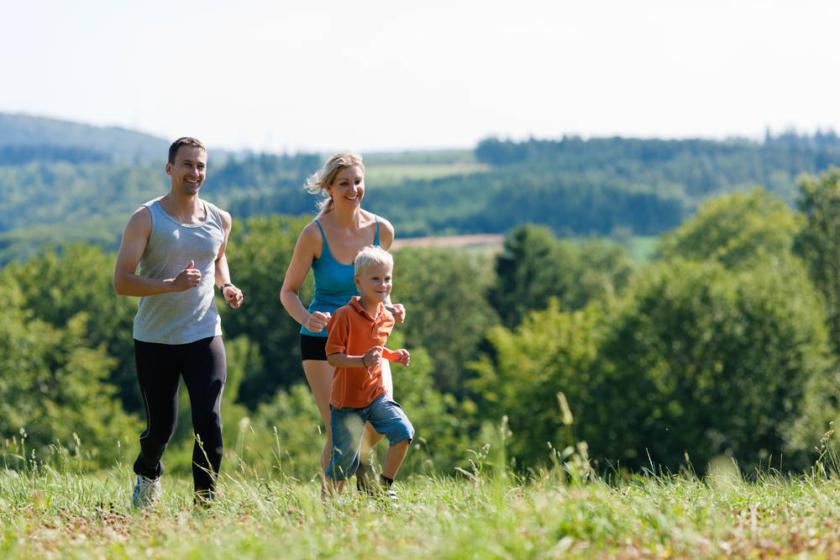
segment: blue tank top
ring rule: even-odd
[[[353,296],[358,295],[354,280],[354,264],[345,264],[338,262],[331,253],[324,230],[317,219],[313,222],[318,226],[322,237],[322,250],[320,258],[314,259],[311,266],[314,276],[314,296],[308,308],[308,312],[312,313],[316,311],[334,313],[338,308],[347,304]],[[310,336],[327,337],[328,332],[324,328],[319,332],[311,332],[302,325],[299,333]],[[380,231],[379,222],[377,217],[373,246],[380,246]]]

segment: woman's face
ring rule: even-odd
[[[365,189],[364,178],[364,174],[362,170],[359,166],[350,166],[340,170],[332,184],[327,189],[336,206],[346,205],[359,206],[363,197]]]

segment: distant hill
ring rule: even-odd
[[[164,157],[169,144],[168,140],[151,135],[119,127],[99,127],[70,121],[20,114],[0,113],[0,158],[4,164],[34,161],[67,161],[73,163],[96,161],[125,162],[147,161]]]
[[[367,154],[365,208],[389,218],[401,239],[427,236],[503,234],[521,223],[543,224],[562,236],[612,236],[618,239],[657,235],[677,226],[707,198],[760,185],[792,204],[797,196],[797,178],[802,174],[818,174],[830,167],[840,167],[840,138],[832,131],[804,137],[791,133],[766,137],[763,142],[745,140],[597,138],[565,137],[553,140],[530,139],[524,142],[487,138],[473,149]],[[49,241],[84,240],[114,249],[127,216],[142,202],[167,191],[168,181],[161,164],[168,145],[167,140],[119,128],[102,128],[63,121],[0,113],[0,266],[9,260],[26,257]],[[202,196],[229,210],[239,221],[262,214],[313,215],[316,199],[302,188],[307,176],[319,168],[324,154],[233,154],[212,150],[212,164]]]

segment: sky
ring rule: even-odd
[[[240,1],[0,0],[0,112],[27,113],[99,125],[128,127],[168,138],[191,134],[213,147],[278,152],[350,150],[363,151],[473,147],[482,138],[558,138],[568,133],[583,136],[761,138],[766,131],[840,129],[840,51],[837,41],[840,1],[678,0],[470,0]]]

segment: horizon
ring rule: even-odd
[[[827,134],[840,135],[835,128],[818,128],[812,131],[805,131],[792,128],[776,131],[767,127],[761,135],[752,137],[744,135],[734,135],[723,137],[686,136],[682,137],[607,135],[591,136],[573,133],[564,133],[556,137],[531,136],[524,138],[515,138],[500,136],[488,136],[477,140],[472,146],[440,146],[376,148],[356,151],[370,155],[384,155],[415,152],[473,151],[480,141],[491,138],[503,141],[524,142],[531,140],[555,142],[576,138],[585,141],[616,138],[624,140],[702,141],[721,142],[752,142],[760,144],[765,142],[768,134],[775,139],[787,134],[793,134],[803,138],[812,138],[819,134]],[[69,119],[65,117],[21,112],[8,112],[0,111],[0,114],[55,121],[75,125],[88,126],[103,130],[121,130],[146,135],[169,142],[174,141],[177,137],[168,138],[157,132],[133,128],[118,124],[97,124]],[[238,154],[271,154],[276,155],[309,153],[326,154],[331,153],[335,150],[262,151],[249,148],[233,148],[204,143],[211,149]],[[181,136],[191,136],[189,133]]]
[[[840,52],[833,44],[833,23],[840,15],[840,5],[826,0],[746,0],[737,4],[715,0],[696,6],[653,0],[628,5],[617,0],[597,0],[584,4],[523,0],[514,7],[499,1],[433,0],[418,6],[375,0],[350,8],[336,0],[324,0],[301,7],[249,0],[234,7],[217,0],[196,7],[152,0],[141,5],[117,5],[101,0],[84,0],[70,5],[54,0],[12,5],[0,24],[0,49],[20,54],[0,61],[4,82],[0,111],[130,129],[169,139],[187,132],[220,149],[276,153],[327,152],[349,147],[364,153],[469,148],[487,136],[508,139],[579,137],[761,139],[766,129],[811,134],[823,129],[840,130],[840,115],[835,103],[840,77],[830,70],[840,65]]]

